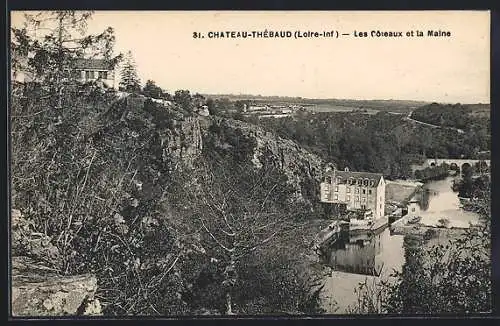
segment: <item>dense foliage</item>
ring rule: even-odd
[[[352,170],[376,172],[381,172],[388,178],[412,177],[411,164],[420,164],[424,158],[430,157],[447,158],[476,158],[479,151],[490,149],[489,138],[480,136],[486,133],[489,127],[485,125],[479,125],[463,134],[447,129],[434,129],[407,121],[402,116],[380,112],[374,115],[348,112],[315,113],[298,112],[295,116],[275,119],[242,118],[248,121],[262,126],[268,130],[276,132],[281,136],[295,141],[329,161],[336,162],[340,168],[348,167]]]
[[[416,170],[414,174],[416,179],[420,180],[421,181],[436,180],[440,180],[444,179],[449,176],[450,165],[444,163],[438,166],[430,167],[426,168],[422,170]]]
[[[97,87],[95,93],[67,94],[65,110],[50,109],[36,115],[46,104],[35,96],[35,90],[25,90],[22,97],[13,96],[13,153],[12,157],[13,205],[23,211],[39,232],[47,234],[62,253],[62,272],[68,274],[92,272],[97,275],[99,282],[99,296],[107,314],[158,314],[163,315],[211,312],[216,313],[311,313],[319,310],[310,295],[317,277],[304,275],[304,269],[294,256],[308,250],[308,246],[284,240],[302,224],[303,209],[291,204],[285,177],[277,170],[268,169],[254,170],[247,159],[253,143],[245,145],[242,137],[240,151],[205,151],[191,167],[185,166],[173,156],[164,156],[161,145],[167,135],[175,132],[175,120],[182,122],[183,115],[146,101],[144,108],[132,106],[125,100],[115,100],[112,92],[101,93]],[[238,237],[221,246],[227,234],[222,234],[225,217]],[[231,143],[241,138],[236,135],[221,134],[213,130],[213,136]],[[250,284],[270,284],[278,279],[280,288],[260,288]],[[227,290],[231,292],[231,311],[227,311]],[[235,247],[235,255],[228,255],[226,249]],[[224,215],[218,215],[217,209],[224,209]],[[230,269],[235,271],[234,276],[227,276]]]
[[[451,104],[446,105],[434,103],[420,107],[412,112],[412,118],[420,121],[439,126],[455,128],[463,130],[471,131],[475,129],[480,130],[484,130],[484,133],[479,134],[476,136],[486,139],[491,133],[489,117],[489,106],[485,105],[480,112],[478,109],[475,110],[470,106],[458,104],[451,105]],[[473,114],[477,112],[480,114]]]

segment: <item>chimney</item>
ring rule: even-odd
[[[349,168],[347,167],[345,167],[344,171],[347,172],[349,172]]]

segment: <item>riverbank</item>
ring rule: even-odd
[[[423,183],[415,181],[405,180],[395,180],[393,181],[387,181],[386,188],[386,192],[385,197],[387,202],[401,203],[408,199],[409,197],[413,195],[418,188],[423,186]]]
[[[436,243],[445,243],[449,240],[457,238],[465,232],[467,228],[457,227],[452,227],[448,228],[432,226],[424,225],[420,223],[414,224],[401,224],[394,226],[394,224],[390,226],[391,231],[391,235],[395,235],[410,236],[425,239],[429,241],[434,244]]]

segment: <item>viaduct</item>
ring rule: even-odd
[[[438,166],[444,163],[448,164],[453,169],[459,168],[460,173],[462,173],[463,168],[467,166],[473,167],[479,162],[485,162],[488,168],[492,166],[490,160],[485,160],[463,159],[441,159],[435,158],[437,159],[426,159],[422,165],[415,165],[411,167],[413,171],[424,169],[430,167]]]

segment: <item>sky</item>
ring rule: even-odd
[[[115,52],[132,51],[142,83],[150,79],[169,92],[184,89],[205,94],[240,94],[292,96],[311,98],[376,99],[422,100],[449,103],[490,103],[490,17],[488,11],[360,12],[337,11],[329,12],[284,12],[192,11],[188,12],[146,11],[95,11],[88,27],[88,33],[99,33],[109,26],[114,27],[116,38]],[[209,31],[266,31],[314,32],[333,31],[349,34],[338,38],[208,38]],[[371,31],[403,31],[403,37],[371,37]],[[450,37],[427,37],[427,30],[440,30],[452,32]],[[406,31],[423,30],[425,37],[406,37]],[[368,37],[354,37],[355,32],[368,32]],[[13,12],[12,25],[22,22]],[[201,33],[205,38],[193,38],[193,32]]]

